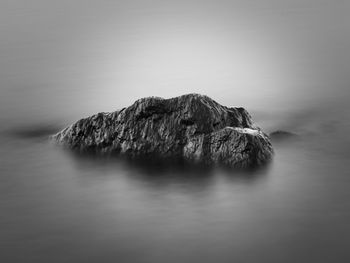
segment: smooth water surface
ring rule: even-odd
[[[348,165],[348,142],[345,137],[341,139],[337,130],[324,129],[322,134],[305,132],[301,138],[289,141],[275,143],[275,157],[271,165],[257,171],[243,172],[214,169],[195,169],[183,167],[158,167],[118,160],[74,155],[48,142],[45,134],[49,133],[55,128],[39,126],[30,129],[21,127],[1,133],[0,164],[0,205],[1,211],[0,262],[163,262],[345,262],[350,259],[348,247],[350,240],[350,181]]]

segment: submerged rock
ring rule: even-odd
[[[276,130],[278,131],[271,132],[269,136],[270,136],[271,140],[275,142],[275,141],[278,142],[294,139],[298,138],[299,136],[296,134],[291,132],[280,130]]]
[[[105,154],[121,154],[133,158],[149,158],[179,160],[209,164],[222,164],[234,167],[251,167],[263,164],[272,158],[273,150],[268,136],[254,125],[248,112],[243,108],[230,108],[223,106],[206,96],[195,94],[190,94],[168,99],[153,97],[140,99],[130,106],[119,111],[108,113],[100,113],[78,121],[52,137],[55,141],[68,147],[83,152],[90,151]]]

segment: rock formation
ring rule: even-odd
[[[80,120],[51,137],[58,143],[81,152],[91,151],[96,153],[109,154],[120,154],[133,158],[155,158],[159,160],[174,159],[197,163],[212,164],[220,164],[241,168],[258,166],[264,164],[272,158],[273,150],[268,136],[252,123],[251,116],[244,108],[230,108],[223,106],[206,96],[195,94],[190,94],[168,99],[153,97],[140,99],[130,106],[121,110],[110,113],[100,113]]]
[[[272,141],[275,142],[288,141],[286,140],[297,139],[299,136],[296,134],[291,132],[280,130],[276,130],[278,131],[271,132],[269,136]]]

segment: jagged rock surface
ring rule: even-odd
[[[107,154],[117,153],[132,157],[150,157],[160,159],[173,159],[210,164],[222,164],[234,167],[250,167],[260,165],[272,159],[273,150],[268,136],[252,123],[249,113],[243,108],[230,108],[223,106],[206,96],[195,94],[190,94],[174,98],[166,99],[155,97],[144,98],[137,101],[129,107],[110,113],[99,113],[90,117],[80,120],[53,136],[53,139],[59,143],[79,151],[90,151]]]

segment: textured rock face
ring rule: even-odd
[[[82,119],[53,136],[53,139],[59,143],[79,151],[92,151],[98,153],[110,154],[115,153],[126,155],[130,157],[148,157],[164,159],[173,159],[210,164],[222,164],[237,167],[250,167],[260,165],[269,161],[272,157],[273,151],[268,136],[252,123],[249,113],[243,108],[230,108],[223,106],[206,96],[195,94],[191,94],[169,99],[165,99],[154,97],[139,99],[131,106],[112,113],[99,113],[88,118]]]

